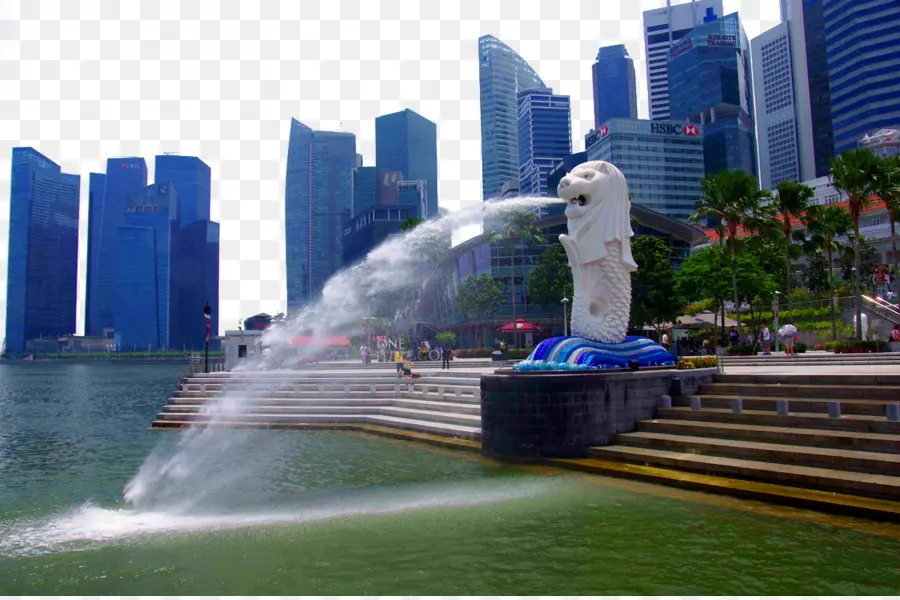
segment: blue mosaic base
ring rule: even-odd
[[[675,357],[659,344],[647,338],[639,336],[629,336],[621,343],[602,343],[578,337],[558,337],[545,340],[538,345],[527,359],[516,364],[511,368],[518,371],[573,371],[629,368],[629,361],[638,360],[640,367],[661,366],[675,366]]]

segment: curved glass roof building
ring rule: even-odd
[[[543,89],[547,87],[532,67],[513,50],[495,37],[488,35],[479,38],[481,129],[482,159],[482,184],[484,200],[499,196],[501,187],[507,181],[518,182],[519,176],[517,121],[517,93],[529,89]]]

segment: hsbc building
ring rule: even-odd
[[[587,160],[604,160],[617,166],[626,176],[632,201],[673,218],[685,220],[694,212],[696,200],[702,195],[701,181],[705,177],[702,126],[681,121],[663,121],[611,119],[585,137]]]

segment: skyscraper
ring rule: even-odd
[[[707,176],[726,169],[737,169],[756,174],[757,170],[749,44],[736,12],[718,19],[709,11],[704,24],[696,27],[670,47],[668,67],[669,99],[671,119],[703,126],[705,171]]]
[[[787,18],[790,37],[792,65],[794,74],[794,90],[798,119],[798,135],[801,141],[801,172],[809,172],[809,161],[813,160],[814,178],[827,176],[830,172],[830,160],[834,155],[834,140],[823,0],[782,0],[782,21]],[[804,141],[812,138],[812,158]]]
[[[89,285],[97,276],[95,271],[100,251],[100,232],[102,217],[103,200],[106,181],[105,173],[89,173],[89,179],[87,267],[86,280]],[[95,295],[88,292],[86,298],[84,331],[87,333],[94,330],[91,320],[95,315],[91,303],[96,300]]]
[[[157,182],[128,195],[120,225],[116,228],[114,308],[115,338],[117,345],[122,351],[167,349],[171,347],[171,335],[177,328],[175,291],[181,275],[177,253],[179,232],[177,191],[170,182]]]
[[[722,0],[692,0],[687,3],[672,6],[669,0],[664,8],[650,10],[643,12],[643,21],[647,59],[647,81],[650,107],[649,114],[651,120],[662,120],[670,118],[669,93],[669,76],[667,68],[667,54],[671,43],[679,40],[685,36],[696,26],[702,24],[708,8],[718,15],[723,14]]]
[[[353,197],[351,213],[351,218],[362,213],[378,204],[378,179],[376,167],[368,167],[360,166],[353,170],[352,181]]]
[[[517,136],[519,159],[519,194],[530,196],[548,196],[547,175],[559,162],[572,153],[570,96],[556,95],[549,89],[520,91],[518,95]]]
[[[211,333],[215,336],[219,329],[219,223],[205,220],[199,220],[182,227],[178,235],[176,256],[172,312],[173,328],[168,342],[173,349],[188,349],[199,350],[204,347],[205,335],[205,325],[201,312],[207,301],[211,308]]]
[[[179,222],[183,227],[197,220],[210,220],[211,189],[211,168],[198,157],[169,154],[155,156],[154,177],[156,183],[169,181],[176,189],[178,198]]]
[[[112,158],[107,160],[105,182],[99,226],[90,228],[89,253],[95,248],[98,250],[93,256],[89,255],[89,277],[87,283],[87,305],[90,309],[90,313],[85,323],[91,327],[84,332],[90,336],[100,336],[106,328],[114,329],[114,313],[116,270],[117,229],[123,222],[126,209],[128,194],[147,187],[147,168],[144,159],[139,157],[130,158]]]
[[[624,45],[615,45],[600,48],[595,62],[592,67],[594,111],[594,125],[597,129],[610,118],[621,118],[636,119],[638,115],[637,108],[636,77],[633,61]]]
[[[17,147],[12,150],[6,325],[6,352],[24,352],[26,341],[40,337],[75,334],[76,311],[80,176],[62,173],[58,165],[30,147]]]
[[[856,146],[865,133],[897,125],[900,121],[900,3],[896,0],[830,0],[824,2],[824,22],[835,150],[838,154]]]
[[[797,87],[803,86],[807,77],[804,71],[805,60],[799,65],[794,62],[794,40],[789,22],[785,18],[781,23],[758,36],[751,43],[760,180],[761,187],[772,190],[782,181],[798,182],[815,178],[815,155],[809,102],[801,102]]]
[[[288,152],[285,197],[285,226],[288,310],[295,310],[313,301],[320,292],[328,278],[340,268],[342,260],[343,225],[350,215],[352,194],[352,172],[357,163],[355,135],[348,133],[316,131],[292,118]]]
[[[426,182],[428,198],[426,203],[427,211],[422,218],[429,218],[438,216],[438,194],[437,137],[436,124],[411,110],[406,110],[378,117],[375,122],[376,136],[376,167],[380,172],[395,171],[402,173],[404,180],[421,180]]]
[[[488,35],[479,38],[479,69],[481,122],[482,178],[483,199],[487,200],[499,196],[502,185],[507,182],[518,182],[519,176],[517,121],[517,94],[521,91],[531,89],[543,89],[547,87],[538,75],[516,52],[493,36]]]

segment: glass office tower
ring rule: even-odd
[[[561,160],[572,153],[571,128],[571,109],[569,96],[556,95],[549,89],[541,90],[523,90],[518,95],[518,112],[519,194],[525,196],[548,196],[547,175]]]

